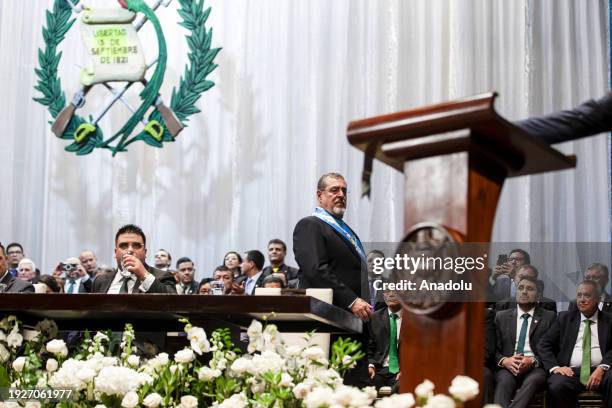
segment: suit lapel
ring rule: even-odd
[[[385,336],[386,341],[384,342],[385,346],[385,355],[388,355],[389,351],[390,343],[390,317],[388,309],[383,309],[384,317],[382,320],[383,329],[383,333],[385,333],[386,337]]]
[[[581,314],[578,310],[573,315],[571,319],[570,325],[571,325],[570,335],[568,339],[568,345],[573,348],[576,343],[578,334],[580,328]],[[569,351],[570,355],[567,357],[571,357],[572,350]]]
[[[108,291],[117,273],[117,270],[114,270],[113,272],[103,276],[107,278],[106,280],[102,282],[101,287],[101,293],[108,293]]]
[[[512,353],[513,352],[514,354],[514,348],[516,343],[517,335],[517,311],[516,306],[509,315],[508,319],[506,323],[507,325],[507,329],[509,334],[508,338],[511,342]]]
[[[532,341],[532,336],[536,329],[539,324],[542,317],[542,313],[540,309],[536,307],[530,327],[529,334],[530,344]]]

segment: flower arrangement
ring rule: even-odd
[[[70,352],[63,340],[48,338],[54,331],[39,331],[25,339],[19,328],[20,323],[13,315],[0,321],[0,387],[69,389],[73,391],[70,400],[50,402],[21,401],[0,403],[0,407],[38,407],[42,406],[111,408],[160,407],[193,408],[197,407],[242,408],[343,408],[381,407],[406,408],[415,406],[446,408],[473,398],[478,394],[478,383],[467,377],[457,376],[448,390],[453,398],[440,394],[434,396],[434,385],[427,380],[416,388],[415,394],[398,394],[376,401],[377,392],[372,386],[361,389],[343,385],[342,377],[363,355],[357,342],[341,339],[333,345],[329,361],[322,349],[312,343],[312,333],[306,335],[307,343],[304,347],[284,344],[276,326],[253,320],[247,332],[249,342],[247,353],[243,354],[232,342],[228,329],[218,329],[208,338],[204,330],[182,319],[190,345],[171,356],[163,352],[148,360],[138,356],[134,344],[134,329],[127,323],[119,344],[113,344],[114,336],[110,333],[97,332],[92,338],[87,331],[80,345],[75,352]]]

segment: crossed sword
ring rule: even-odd
[[[52,131],[56,136],[61,138],[74,114],[76,110],[84,106],[86,100],[85,97],[93,85],[89,85],[82,88],[74,94],[71,103],[60,112],[52,126]],[[113,87],[104,81],[103,84],[112,94],[106,101],[102,108],[85,128],[87,133],[95,131],[97,124],[117,101],[121,101],[133,114],[136,111],[123,96],[134,82],[129,82],[123,87],[119,89]],[[155,105],[162,117],[170,134],[175,138],[185,126],[178,120],[170,108],[165,105],[160,95],[156,100]],[[141,118],[141,122],[145,127],[145,131],[150,133],[159,141],[163,133],[163,128],[155,121],[147,123]],[[157,0],[152,7],[153,11],[157,10],[161,5],[168,7],[172,0]],[[149,19],[143,15],[139,21],[133,25],[138,32]],[[75,13],[79,13],[83,8],[82,4],[74,5],[71,0],[66,0]],[[75,134],[75,139],[78,141],[85,139],[86,134],[81,135]],[[146,65],[146,71],[157,63],[157,59]],[[141,81],[146,85],[146,78]],[[157,123],[157,127],[151,126]]]

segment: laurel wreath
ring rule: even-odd
[[[170,106],[179,121],[185,124],[190,116],[201,111],[195,106],[202,93],[214,86],[214,82],[207,80],[207,76],[218,66],[213,62],[221,48],[211,48],[212,38],[212,28],[207,30],[206,24],[211,8],[204,9],[204,0],[178,0],[180,6],[178,12],[182,19],[180,25],[190,31],[186,38],[189,47],[188,60],[184,73],[181,77],[178,88],[173,88]],[[56,118],[66,105],[66,99],[58,73],[58,66],[63,52],[56,50],[76,20],[72,16],[72,9],[66,0],[55,0],[52,11],[46,10],[46,25],[42,30],[45,47],[38,50],[39,67],[34,70],[39,80],[35,88],[42,96],[33,99],[47,108],[52,117]],[[61,138],[73,141],[65,150],[80,155],[90,154],[95,148],[105,148],[114,151],[125,151],[126,147],[132,143],[140,140],[152,146],[162,148],[164,142],[173,142],[174,138],[168,131],[159,110],[154,109],[149,116],[148,120],[156,120],[165,128],[160,141],[143,131],[133,136],[120,145],[112,146],[104,140],[102,131],[99,126],[90,137],[80,142],[74,141],[74,135],[78,127],[87,121],[82,117],[74,114]],[[71,0],[76,7],[80,0]],[[90,115],[89,122],[94,121]]]

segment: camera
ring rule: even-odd
[[[508,262],[508,258],[507,254],[502,254],[498,256],[496,265],[502,265]]]
[[[77,264],[61,263],[60,264],[60,269],[65,272],[68,273],[72,271],[77,269],[78,265]]]

